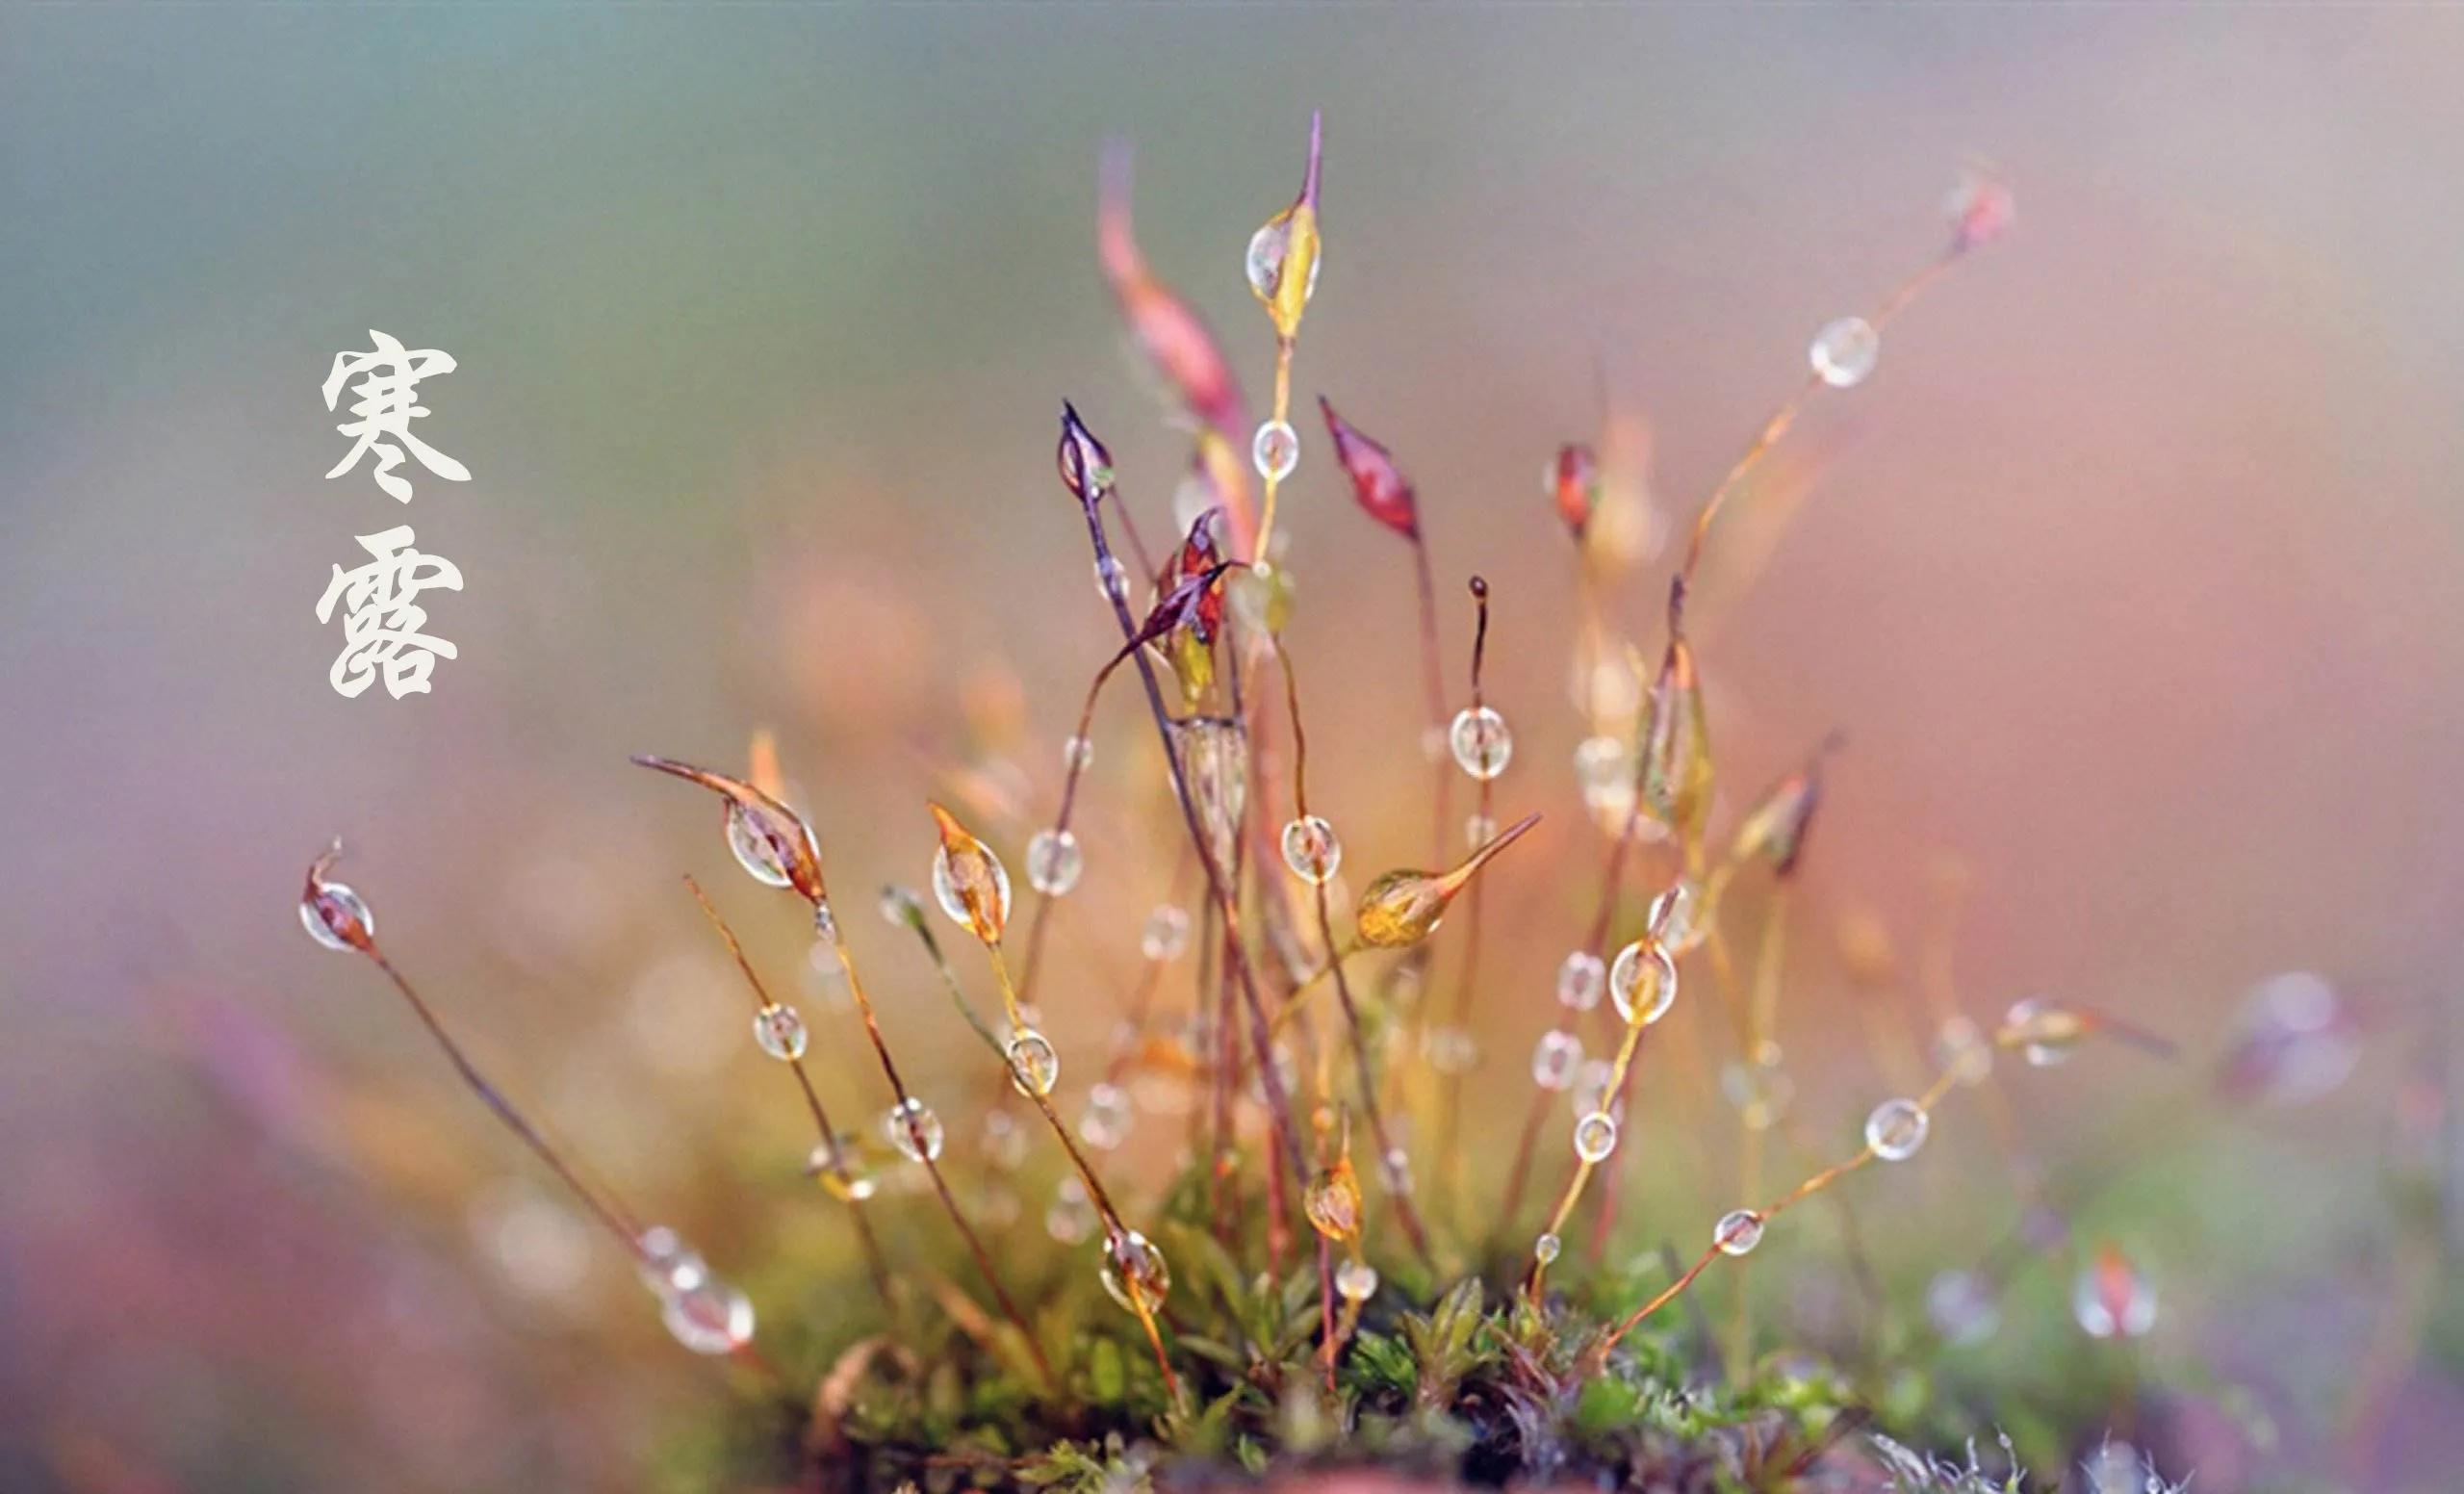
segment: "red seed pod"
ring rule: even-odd
[[[1344,421],[1322,395],[1319,401],[1335,450],[1336,459],[1350,480],[1359,505],[1373,519],[1406,538],[1419,538],[1416,495],[1396,465],[1386,448]]]
[[[1148,358],[1172,386],[1183,404],[1203,423],[1228,436],[1248,431],[1245,405],[1236,377],[1205,322],[1152,273],[1136,242],[1131,219],[1129,157],[1125,146],[1116,145],[1105,156],[1097,220],[1099,260],[1123,320]]]
[[[1601,483],[1596,454],[1588,445],[1571,442],[1559,448],[1549,469],[1549,486],[1557,511],[1578,542],[1582,540],[1601,498]]]

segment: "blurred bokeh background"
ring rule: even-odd
[[[681,1223],[764,1306],[827,1335],[850,1305],[835,1221],[800,1178],[802,1135],[676,874],[725,872],[709,804],[626,765],[632,751],[737,764],[754,727],[774,726],[846,886],[923,881],[932,841],[920,799],[986,750],[1017,760],[1030,808],[990,836],[1013,858],[1057,786],[1060,742],[1111,631],[1049,452],[1065,395],[1107,436],[1150,535],[1163,532],[1188,444],[1128,351],[1091,253],[1100,144],[1135,144],[1140,239],[1263,393],[1269,343],[1239,269],[1247,234],[1293,193],[1309,109],[1326,111],[1325,263],[1297,374],[1394,448],[1418,481],[1458,660],[1474,567],[1498,589],[1489,691],[1519,732],[1501,807],[1552,813],[1535,848],[1500,864],[1474,1101],[1485,1131],[1518,1118],[1556,961],[1578,933],[1598,855],[1572,780],[1570,553],[1535,475],[1613,400],[1647,423],[1656,511],[1684,517],[1800,373],[1812,328],[1871,302],[1940,245],[1940,197],[1971,152],[2009,173],[2020,224],[1894,322],[1871,382],[1814,407],[1790,448],[1804,501],[1745,519],[1700,638],[1731,802],[1844,730],[1802,896],[1804,976],[1783,1017],[1810,1126],[1844,1138],[1876,1083],[1849,985],[1822,953],[1843,918],[1887,929],[1901,971],[1952,926],[1961,996],[1982,1015],[2033,989],[2097,1004],[2183,1040],[2176,1066],[2114,1049],[2012,1087],[2025,1146],[2084,1189],[2080,1228],[2125,1243],[2163,1294],[2155,1331],[2086,1363],[2053,1280],[1945,1371],[2015,1403],[2128,1375],[2180,1385],[2212,1421],[2199,1488],[2450,1488],[2464,1441],[2456,1322],[2419,1188],[2436,1165],[2439,1053],[2464,951],[2464,508],[2456,490],[2464,362],[2464,15],[2435,10],[1141,8],[13,8],[0,25],[0,1484],[39,1490],[629,1488],[680,1463],[723,1379],[666,1344],[626,1271],[469,1101],[369,969],[312,947],[294,914],[302,865],[338,832],[392,950],[504,1080],[645,1212]],[[1366,874],[1425,846],[1409,566],[1342,492],[1313,420],[1287,505],[1319,797]],[[1061,923],[1046,1005],[1065,1050],[1101,1043],[1169,859],[1147,730],[1124,693],[1099,718],[1088,882]],[[313,604],[355,536],[401,522],[467,579],[430,613],[459,650],[424,699],[337,698]],[[421,432],[475,474],[398,506],[341,456],[318,384],[372,326],[453,354]],[[2004,1154],[1950,1109],[1924,1161],[1867,1190],[1898,1290],[2004,1241],[2015,1217]],[[2288,969],[2322,975],[2364,1035],[2353,1075],[2305,1104],[2249,1103],[2210,1082],[2254,984]],[[910,951],[859,919],[925,1086],[973,1058]],[[801,984],[794,912],[709,875],[782,985]],[[826,1081],[860,1115],[879,1098],[816,990]],[[1615,599],[1620,629],[1656,647],[1651,568]],[[1732,1200],[1695,1179],[1662,1205],[1676,1238]]]

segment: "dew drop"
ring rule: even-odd
[[[1093,745],[1088,737],[1081,735],[1072,735],[1064,743],[1063,758],[1065,768],[1070,771],[1083,772],[1091,765],[1093,755]]]
[[[1536,1238],[1533,1245],[1533,1253],[1536,1260],[1544,1266],[1554,1262],[1561,1252],[1562,1242],[1559,1236],[1553,1232],[1544,1232]]]
[[[990,925],[996,928],[1006,924],[1011,905],[1011,886],[1005,866],[991,851],[979,843],[961,858],[953,858],[946,845],[937,848],[931,879],[937,902],[946,915],[962,925],[973,927],[976,921],[970,914],[966,893],[972,889],[985,899]]]
[[[1383,1172],[1389,1192],[1399,1197],[1408,1196],[1414,1191],[1415,1181],[1409,1156],[1399,1146],[1385,1151],[1382,1161]]]
[[[1005,1046],[1013,1083],[1022,1095],[1040,1096],[1049,1095],[1057,1082],[1061,1063],[1054,1045],[1040,1033],[1032,1029],[1021,1029],[1011,1036]]]
[[[1930,1130],[1930,1118],[1926,1109],[1912,1099],[1894,1097],[1880,1104],[1869,1114],[1864,1126],[1865,1141],[1876,1156],[1886,1161],[1901,1161],[1913,1155],[1922,1146]]]
[[[1432,1068],[1442,1074],[1460,1074],[1470,1070],[1477,1061],[1477,1044],[1471,1033],[1459,1026],[1444,1025],[1429,1028],[1424,1041],[1424,1052]]]
[[[879,1178],[868,1161],[862,1156],[853,1137],[842,1132],[834,1139],[816,1144],[808,1156],[805,1172],[834,1197],[848,1202],[861,1202],[878,1193]]]
[[[662,1323],[679,1343],[693,1352],[709,1355],[732,1352],[751,1341],[756,1316],[748,1299],[711,1275],[702,1257],[664,1226],[654,1226],[640,1237],[641,1272],[646,1284],[660,1301]]]
[[[1926,1287],[1925,1305],[1929,1323],[1943,1339],[1954,1345],[1967,1345],[1989,1338],[1999,1325],[1999,1309],[1989,1283],[1979,1274],[1952,1269],[1937,1275]]]
[[[1176,905],[1161,904],[1151,912],[1141,933],[1141,953],[1148,961],[1162,963],[1178,959],[1187,949],[1191,926],[1188,913]]]
[[[1604,1111],[1596,1110],[1578,1120],[1574,1133],[1574,1148],[1578,1158],[1587,1163],[1597,1164],[1604,1160],[1614,1151],[1618,1138],[1618,1123]]]
[[[1094,576],[1099,597],[1109,603],[1126,601],[1126,569],[1116,556],[1106,554],[1094,563]]]
[[[362,938],[373,938],[373,915],[358,893],[346,884],[317,879],[310,893],[302,899],[298,909],[304,929],[319,944],[330,950],[348,951],[356,947],[346,934],[355,929]]]
[[[1023,1163],[1028,1151],[1029,1137],[1007,1110],[996,1108],[986,1111],[980,1123],[980,1146],[988,1164],[996,1171],[1014,1171]]]
[[[1380,1280],[1378,1273],[1366,1262],[1358,1259],[1348,1259],[1337,1267],[1334,1276],[1336,1291],[1347,1301],[1357,1303],[1365,1301],[1375,1294]]]
[[[1793,1082],[1778,1064],[1776,1053],[1767,1053],[1758,1059],[1731,1063],[1722,1070],[1722,1090],[1749,1130],[1768,1130],[1786,1115],[1794,1096]]]
[[[726,832],[729,847],[741,866],[757,881],[774,888],[788,888],[792,880],[786,860],[750,811],[740,803],[731,800],[726,811]]]
[[[1059,1243],[1072,1246],[1080,1244],[1091,1236],[1097,1222],[1097,1216],[1083,1182],[1074,1175],[1063,1178],[1056,1189],[1055,1198],[1045,1215],[1045,1227],[1048,1234]]]
[[[1569,952],[1559,966],[1555,988],[1556,997],[1565,1007],[1578,1012],[1587,1012],[1596,1008],[1605,986],[1606,976],[1605,966],[1600,957],[1585,950]]]
[[[1973,1021],[1963,1016],[1954,1016],[1944,1020],[1938,1031],[1934,1047],[1937,1060],[1953,1079],[1962,1085],[1972,1086],[1982,1083],[1990,1073],[1993,1055],[1990,1043]]]
[[[1570,1086],[1581,1062],[1582,1048],[1578,1038],[1566,1031],[1552,1031],[1543,1035],[1535,1047],[1531,1067],[1534,1082],[1541,1090],[1553,1093],[1563,1091]]]
[[[1253,464],[1262,477],[1278,483],[1296,469],[1299,453],[1299,439],[1294,427],[1286,422],[1270,420],[1260,425],[1255,432],[1252,451]]]
[[[797,1061],[805,1055],[808,1042],[808,1031],[800,1015],[791,1007],[774,1003],[762,1007],[754,1017],[754,1034],[758,1044],[766,1054],[783,1062]]]
[[[1589,736],[1578,745],[1575,754],[1576,776],[1586,806],[1597,814],[1621,813],[1633,802],[1632,762],[1625,743],[1610,734]]]
[[[1067,829],[1048,828],[1038,833],[1030,842],[1025,856],[1029,882],[1038,891],[1049,896],[1064,896],[1075,887],[1083,871],[1083,856],[1075,834]]]
[[[2085,1025],[2076,1015],[2041,997],[2027,997],[2014,1004],[2005,1014],[2003,1041],[2020,1045],[2026,1062],[2034,1068],[2051,1068],[2066,1062],[2085,1034]]]
[[[1702,896],[1701,886],[1689,878],[1681,878],[1654,898],[1647,911],[1646,923],[1653,938],[1675,956],[1681,956],[1699,947],[1709,932],[1699,917]]]
[[[1762,1216],[1754,1210],[1739,1209],[1723,1216],[1714,1229],[1714,1244],[1721,1252],[1732,1256],[1742,1256],[1752,1251],[1759,1243],[1763,1234],[1765,1222]]]
[[[1449,743],[1457,765],[1468,775],[1482,782],[1499,777],[1510,760],[1513,749],[1512,734],[1502,714],[1488,706],[1462,708],[1453,718],[1449,734]]]
[[[937,1114],[919,1098],[911,1096],[886,1111],[881,1123],[884,1133],[893,1146],[911,1161],[923,1162],[937,1160],[941,1153],[944,1137],[942,1124]]]
[[[1678,975],[1675,964],[1664,947],[1656,941],[1645,940],[1630,943],[1620,952],[1610,971],[1608,982],[1610,997],[1618,1013],[1630,1025],[1647,1026],[1659,1020],[1671,1007],[1677,994]]]
[[[1168,1267],[1161,1251],[1136,1230],[1126,1230],[1107,1242],[1101,1276],[1106,1290],[1122,1307],[1149,1314],[1159,1311],[1168,1294],[1170,1281]]]
[[[1117,1084],[1099,1082],[1091,1088],[1078,1125],[1079,1136],[1092,1148],[1107,1151],[1117,1149],[1127,1139],[1134,1123],[1134,1114],[1128,1095]]]
[[[1879,355],[1879,332],[1861,317],[1839,318],[1822,327],[1810,346],[1809,356],[1811,369],[1826,384],[1837,388],[1854,387],[1871,374]]]
[[[1330,824],[1322,817],[1311,815],[1289,820],[1282,833],[1281,847],[1285,862],[1294,875],[1313,885],[1322,885],[1334,876],[1342,862],[1342,845]]]

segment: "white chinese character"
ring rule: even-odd
[[[431,413],[414,401],[417,382],[427,375],[451,372],[457,367],[451,356],[438,349],[410,350],[390,335],[371,328],[375,350],[364,353],[339,352],[321,390],[328,410],[334,409],[346,380],[363,373],[370,375],[350,389],[359,399],[349,407],[353,419],[336,426],[340,433],[357,438],[355,446],[325,477],[330,479],[351,470],[364,452],[373,450],[380,460],[373,476],[380,488],[405,503],[414,496],[411,483],[392,473],[404,459],[404,448],[431,472],[451,481],[468,481],[471,475],[462,463],[424,443],[409,430],[409,421]]]
[[[421,633],[427,613],[415,603],[419,592],[433,587],[460,591],[463,580],[452,562],[416,551],[412,528],[402,526],[357,540],[374,557],[371,563],[346,573],[338,565],[316,611],[320,623],[329,622],[338,599],[346,606],[346,644],[328,675],[335,689],[347,699],[365,691],[380,665],[392,697],[429,692],[434,657],[457,657],[452,642]]]

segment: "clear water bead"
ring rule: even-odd
[[[1117,1149],[1126,1141],[1135,1118],[1128,1095],[1117,1085],[1102,1081],[1090,1090],[1078,1125],[1079,1135],[1090,1146],[1106,1151]]]
[[[1255,432],[1252,451],[1253,464],[1262,477],[1271,481],[1280,481],[1296,469],[1299,453],[1299,438],[1292,425],[1286,422],[1270,420],[1260,425]]]
[[[1582,1048],[1579,1039],[1570,1032],[1551,1031],[1541,1037],[1534,1050],[1531,1066],[1532,1078],[1540,1090],[1554,1093],[1563,1091],[1570,1086],[1581,1062]]]
[[[1999,1324],[1999,1309],[1990,1283],[1979,1274],[1962,1270],[1949,1270],[1938,1274],[1929,1282],[1924,1299],[1928,1322],[1947,1343],[1965,1346],[1990,1337]]]
[[[932,883],[937,902],[946,915],[962,925],[973,926],[962,881],[978,882],[990,902],[991,922],[996,925],[1006,924],[1012,901],[1011,886],[1005,866],[988,846],[967,857],[968,867],[956,867],[946,846],[937,847],[932,873]]]
[[[1415,1181],[1408,1154],[1399,1146],[1385,1152],[1381,1164],[1389,1192],[1397,1196],[1408,1196],[1414,1191]]]
[[[1347,1259],[1335,1269],[1334,1282],[1337,1293],[1347,1301],[1357,1303],[1365,1301],[1374,1295],[1380,1282],[1379,1273],[1366,1262],[1358,1259]]]
[[[920,1099],[911,1096],[886,1111],[882,1123],[885,1136],[897,1150],[911,1161],[922,1162],[937,1160],[941,1152],[944,1139],[942,1123],[937,1114]]]
[[[789,869],[772,842],[742,805],[731,800],[726,812],[726,832],[729,847],[741,866],[757,881],[774,888],[786,888],[792,883]]]
[[[750,1300],[710,1274],[701,1256],[664,1226],[654,1226],[640,1237],[641,1272],[646,1284],[660,1301],[662,1323],[679,1343],[693,1352],[709,1355],[732,1352],[751,1341],[756,1321]]]
[[[766,1054],[784,1063],[801,1059],[807,1050],[808,1040],[808,1028],[801,1017],[793,1008],[775,1003],[763,1007],[755,1015],[753,1030],[757,1043]]]
[[[1142,930],[1141,952],[1147,961],[1161,963],[1178,959],[1186,950],[1189,942],[1190,919],[1186,911],[1173,904],[1161,904],[1151,912]]]
[[[1759,1244],[1764,1231],[1765,1220],[1758,1212],[1748,1209],[1732,1210],[1718,1222],[1714,1230],[1714,1245],[1723,1253],[1732,1256],[1742,1256],[1752,1251]]]
[[[1323,817],[1310,815],[1290,820],[1282,831],[1281,849],[1286,864],[1296,876],[1314,885],[1322,885],[1333,877],[1342,862],[1342,846],[1330,824]]]
[[[741,1349],[752,1340],[756,1321],[754,1308],[743,1293],[712,1277],[692,1290],[662,1295],[661,1322],[675,1339],[692,1352],[706,1355],[728,1354]]]
[[[980,1126],[980,1145],[988,1163],[996,1171],[1014,1171],[1025,1161],[1029,1147],[1029,1136],[1006,1109],[992,1108],[985,1111]]]
[[[1864,1134],[1866,1144],[1878,1158],[1887,1161],[1905,1160],[1922,1147],[1930,1129],[1930,1118],[1927,1110],[1912,1099],[1894,1097],[1875,1107],[1865,1121]]]
[[[1778,1063],[1776,1051],[1759,1060],[1732,1062],[1722,1070],[1722,1090],[1749,1130],[1769,1130],[1787,1113],[1794,1096],[1793,1082]]]
[[[1063,1178],[1056,1189],[1055,1200],[1046,1212],[1045,1229],[1058,1243],[1076,1246],[1091,1237],[1097,1222],[1097,1215],[1082,1180],[1073,1175]]]
[[[1064,743],[1063,758],[1065,768],[1074,772],[1083,772],[1091,765],[1093,755],[1093,745],[1088,737],[1081,735],[1072,735]]]
[[[1622,1108],[1622,1101],[1611,1105],[1609,1088],[1616,1071],[1612,1062],[1604,1058],[1592,1058],[1579,1063],[1571,1091],[1572,1109],[1578,1117],[1595,1110],[1609,1109],[1614,1113]]]
[[[1107,1242],[1101,1276],[1106,1290],[1122,1307],[1148,1315],[1159,1311],[1168,1294],[1170,1281],[1168,1266],[1162,1252],[1136,1230],[1126,1230]]]
[[[1596,1164],[1605,1160],[1614,1150],[1618,1140],[1618,1123],[1607,1112],[1596,1110],[1578,1119],[1574,1131],[1574,1148],[1578,1158],[1587,1163]]]
[[[1066,829],[1050,828],[1038,832],[1030,842],[1025,856],[1029,882],[1038,891],[1049,896],[1064,896],[1075,887],[1083,871],[1083,855],[1074,833]]]
[[[1601,814],[1629,808],[1633,800],[1632,763],[1624,743],[1613,735],[1589,736],[1578,745],[1574,757],[1577,779],[1586,807]]]
[[[1562,1242],[1559,1236],[1553,1232],[1545,1232],[1534,1239],[1533,1253],[1536,1260],[1544,1266],[1555,1262],[1562,1250]]]
[[[2085,1029],[2077,1017],[2043,997],[2027,997],[2011,1005],[2004,1017],[2004,1031],[2021,1043],[2024,1060],[2032,1067],[2050,1068],[2066,1062]]]
[[[1646,921],[1653,938],[1675,956],[1689,953],[1701,944],[1709,932],[1700,919],[1702,890],[1699,884],[1690,879],[1681,878],[1654,898],[1647,911]]]
[[[1270,302],[1279,287],[1290,245],[1290,219],[1279,214],[1252,235],[1245,254],[1245,274],[1255,295]],[[1303,304],[1313,297],[1324,256],[1322,251],[1311,260],[1308,280],[1303,292]]]
[[[2118,1252],[2107,1246],[2083,1268],[2075,1281],[2072,1301],[2074,1317],[2083,1330],[2095,1338],[2139,1337],[2154,1326],[2157,1304],[2153,1286]]]
[[[1573,1011],[1585,1012],[1595,1009],[1605,987],[1606,971],[1604,962],[1596,955],[1584,950],[1570,952],[1561,963],[1557,974],[1555,992],[1559,1002]]]
[[[1105,554],[1094,563],[1094,576],[1099,597],[1107,602],[1126,600],[1126,569],[1115,555]]]
[[[1424,1043],[1424,1049],[1433,1069],[1444,1074],[1457,1074],[1469,1071],[1477,1061],[1477,1044],[1471,1033],[1459,1026],[1444,1025],[1429,1028]]]
[[[1854,387],[1871,374],[1879,355],[1879,331],[1861,317],[1839,318],[1822,327],[1810,346],[1809,356],[1811,369],[1827,385],[1838,388]]]
[[[373,938],[373,915],[356,891],[343,883],[320,880],[312,893],[298,905],[302,924],[309,936],[324,948],[346,952],[355,946],[335,930],[355,923],[366,936]]]
[[[1945,1019],[1938,1030],[1934,1046],[1937,1061],[1956,1082],[1969,1087],[1982,1083],[1990,1074],[1993,1055],[1991,1042],[1973,1021],[1963,1016],[1956,1015]]]
[[[816,1144],[808,1156],[805,1172],[834,1197],[849,1202],[860,1202],[874,1197],[879,1186],[878,1176],[860,1153],[852,1136],[841,1133],[834,1139]]]
[[[1057,1050],[1047,1038],[1033,1029],[1020,1029],[1009,1038],[1005,1048],[1014,1084],[1021,1094],[1040,1096],[1048,1095],[1057,1082],[1060,1067]]]
[[[1491,707],[1466,708],[1454,716],[1449,734],[1450,748],[1459,767],[1474,780],[1493,780],[1502,772],[1513,755],[1513,736],[1502,716]]]
[[[1647,939],[1628,944],[1620,953],[1609,973],[1608,986],[1611,999],[1620,1017],[1632,1025],[1650,1025],[1663,1017],[1677,995],[1678,978],[1676,965],[1663,946]]]

